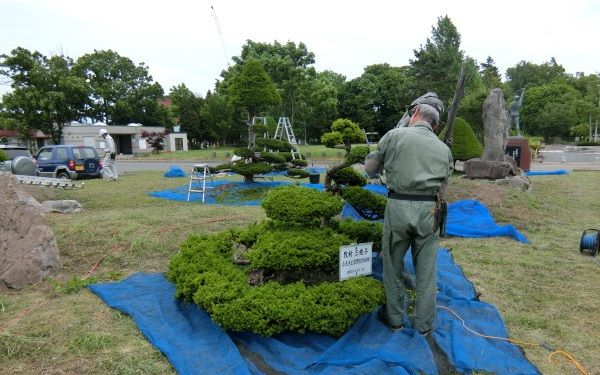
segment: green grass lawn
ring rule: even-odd
[[[48,199],[76,199],[85,209],[77,214],[48,214],[47,218],[55,234],[64,267],[57,277],[19,291],[10,291],[0,295],[0,367],[5,374],[174,374],[167,360],[143,338],[130,318],[108,307],[83,286],[89,281],[121,279],[135,272],[165,272],[170,257],[176,253],[181,242],[191,233],[214,233],[230,228],[243,226],[266,217],[261,207],[203,205],[199,203],[176,202],[150,197],[146,193],[188,184],[186,179],[170,179],[162,177],[162,172],[124,173],[119,181],[112,183],[100,180],[86,180],[84,189],[62,190],[31,186],[26,188],[40,201]],[[507,238],[472,239],[456,238],[442,239],[442,245],[451,248],[454,257],[481,295],[481,300],[495,305],[501,312],[512,338],[524,341],[541,342],[571,352],[592,375],[600,373],[598,346],[600,342],[600,266],[588,256],[579,254],[579,240],[583,229],[599,227],[597,189],[600,184],[600,172],[574,172],[566,176],[532,176],[533,188],[529,193],[521,193],[483,181],[472,181],[456,177],[451,180],[450,201],[467,198],[483,200],[499,222],[515,224],[533,243],[526,245]],[[554,365],[547,361],[548,352],[540,348],[525,348],[526,356],[545,374],[576,374],[574,367],[564,364]]]

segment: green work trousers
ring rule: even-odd
[[[415,317],[412,327],[422,333],[433,329],[435,314],[436,282],[436,257],[438,246],[438,242],[433,230],[434,224],[435,202],[429,201],[412,201],[392,199],[388,199],[385,215],[382,244],[383,264],[383,280],[386,296],[385,313],[388,323],[392,325],[401,325],[405,307],[405,289],[402,274],[404,270],[404,258],[408,248],[412,247],[412,258],[416,273],[416,294]]]

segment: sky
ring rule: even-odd
[[[0,0],[0,54],[9,54],[12,49],[21,47],[47,55],[63,54],[74,58],[98,50],[110,49],[138,64],[144,62],[155,82],[159,82],[167,95],[173,86],[183,83],[196,94],[203,96],[212,89],[221,72],[247,41],[271,43],[303,42],[315,56],[315,67],[318,71],[329,70],[342,74],[349,80],[360,76],[366,66],[382,63],[398,66],[408,65],[414,54],[413,50],[425,44],[440,17],[448,15],[461,35],[461,50],[481,63],[492,56],[503,77],[506,70],[523,60],[538,64],[549,61],[553,57],[570,73],[596,74],[600,72],[600,0],[543,1],[507,0],[498,1],[436,0],[420,1],[382,0],[359,1],[321,0],[288,1],[284,0],[171,0],[167,1],[95,0]],[[0,94],[10,90],[4,79],[0,84]]]

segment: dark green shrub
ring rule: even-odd
[[[382,195],[369,191],[358,186],[351,186],[343,189],[342,195],[345,201],[349,203],[363,217],[371,220],[376,219],[382,219],[384,216],[385,208],[388,200]]]
[[[306,160],[298,159],[293,159],[289,161],[291,162],[291,164],[298,167],[305,167],[309,164],[308,163]]]
[[[294,160],[291,152],[280,152],[279,154],[285,157],[287,163],[288,162],[292,162],[290,161]]]
[[[364,163],[365,157],[369,154],[370,150],[371,149],[367,146],[358,145],[360,146],[353,146],[349,152],[346,156],[346,159],[348,163],[353,164],[360,163]]]
[[[321,143],[327,147],[329,148],[333,148],[338,145],[342,145],[343,144],[343,140],[342,135],[340,132],[328,132],[330,133],[326,133],[321,136]]]
[[[255,154],[255,150],[244,147],[241,147],[234,149],[234,154],[242,158],[243,159],[249,159],[253,158]]]
[[[358,317],[375,309],[384,299],[384,292],[381,283],[370,277],[353,278],[342,282],[325,282],[312,286],[308,286],[301,282],[284,285],[271,281],[259,286],[253,287],[248,284],[244,269],[232,263],[234,231],[211,236],[191,236],[182,244],[180,252],[171,259],[167,276],[176,286],[176,296],[195,303],[210,314],[213,321],[225,329],[235,331],[247,330],[264,335],[272,335],[286,331],[311,332],[338,336],[344,333]],[[247,232],[268,233],[262,223]]]
[[[245,177],[245,181],[249,182],[253,181],[253,177],[254,175],[267,173],[272,171],[273,169],[270,164],[264,162],[254,163],[249,163],[240,162],[233,164],[231,170]]]
[[[263,124],[255,124],[251,126],[251,130],[255,135],[256,133],[257,138],[263,138],[263,135],[268,132],[268,126]]]
[[[209,171],[212,173],[217,173],[220,171],[229,170],[232,168],[233,164],[229,163],[224,163],[226,164],[221,164],[214,166],[209,166]]]
[[[9,159],[8,155],[4,150],[0,149],[0,162],[3,162]]]
[[[468,123],[458,116],[455,120],[453,131],[453,142],[451,150],[454,161],[458,160],[465,161],[471,159],[480,157],[483,153],[483,149],[475,134]],[[440,133],[439,138],[444,140],[445,130]]]
[[[285,157],[282,155],[276,153],[268,152],[261,152],[260,155],[263,160],[268,163],[278,164],[285,163],[286,161]]]
[[[335,173],[332,177],[333,181],[338,185],[345,186],[363,186],[367,184],[367,178],[353,168],[351,167],[346,167],[335,172]]]
[[[347,236],[354,242],[359,243],[373,242],[373,251],[381,251],[381,246],[383,231],[383,224],[380,222],[357,221],[347,218],[341,221],[333,221],[334,229],[339,233],[345,234]]]
[[[344,235],[336,233],[328,228],[294,228],[290,229],[271,230],[258,235],[256,242],[249,253],[249,257],[252,263],[252,267],[274,272],[299,269],[312,269],[331,270],[338,264],[339,247],[350,243],[350,239]]]
[[[265,147],[270,150],[273,151],[288,152],[292,150],[292,146],[289,142],[281,140],[269,138],[261,138],[256,140],[256,146],[261,147]]]
[[[289,168],[288,171],[288,176],[294,178],[308,178],[310,174],[306,171],[302,169],[294,168]]]
[[[338,197],[325,192],[320,192],[313,189],[297,186],[283,186],[275,189],[270,192],[262,203],[268,217],[274,220],[302,224],[308,226],[318,226],[323,218],[326,222],[332,217],[341,212],[343,205],[343,201]]]

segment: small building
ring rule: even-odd
[[[11,145],[15,145],[27,147],[31,150],[34,151],[46,145],[50,138],[42,132],[38,130],[32,130],[30,133],[30,138],[27,140],[23,140],[19,138],[19,133],[15,130],[4,130],[0,129],[0,143],[5,144]]]
[[[62,143],[72,145],[83,145],[96,147],[100,155],[104,155],[104,141],[100,138],[98,133],[101,128],[106,129],[115,141],[117,154],[127,155],[151,153],[153,150],[142,135],[143,131],[150,132],[163,132],[166,128],[155,126],[143,126],[140,124],[118,125],[106,125],[101,123],[97,123],[93,125],[76,123],[72,123],[63,127],[62,136]],[[179,132],[172,132],[165,137],[164,146],[164,152],[179,151],[188,151],[188,145],[187,134]]]

